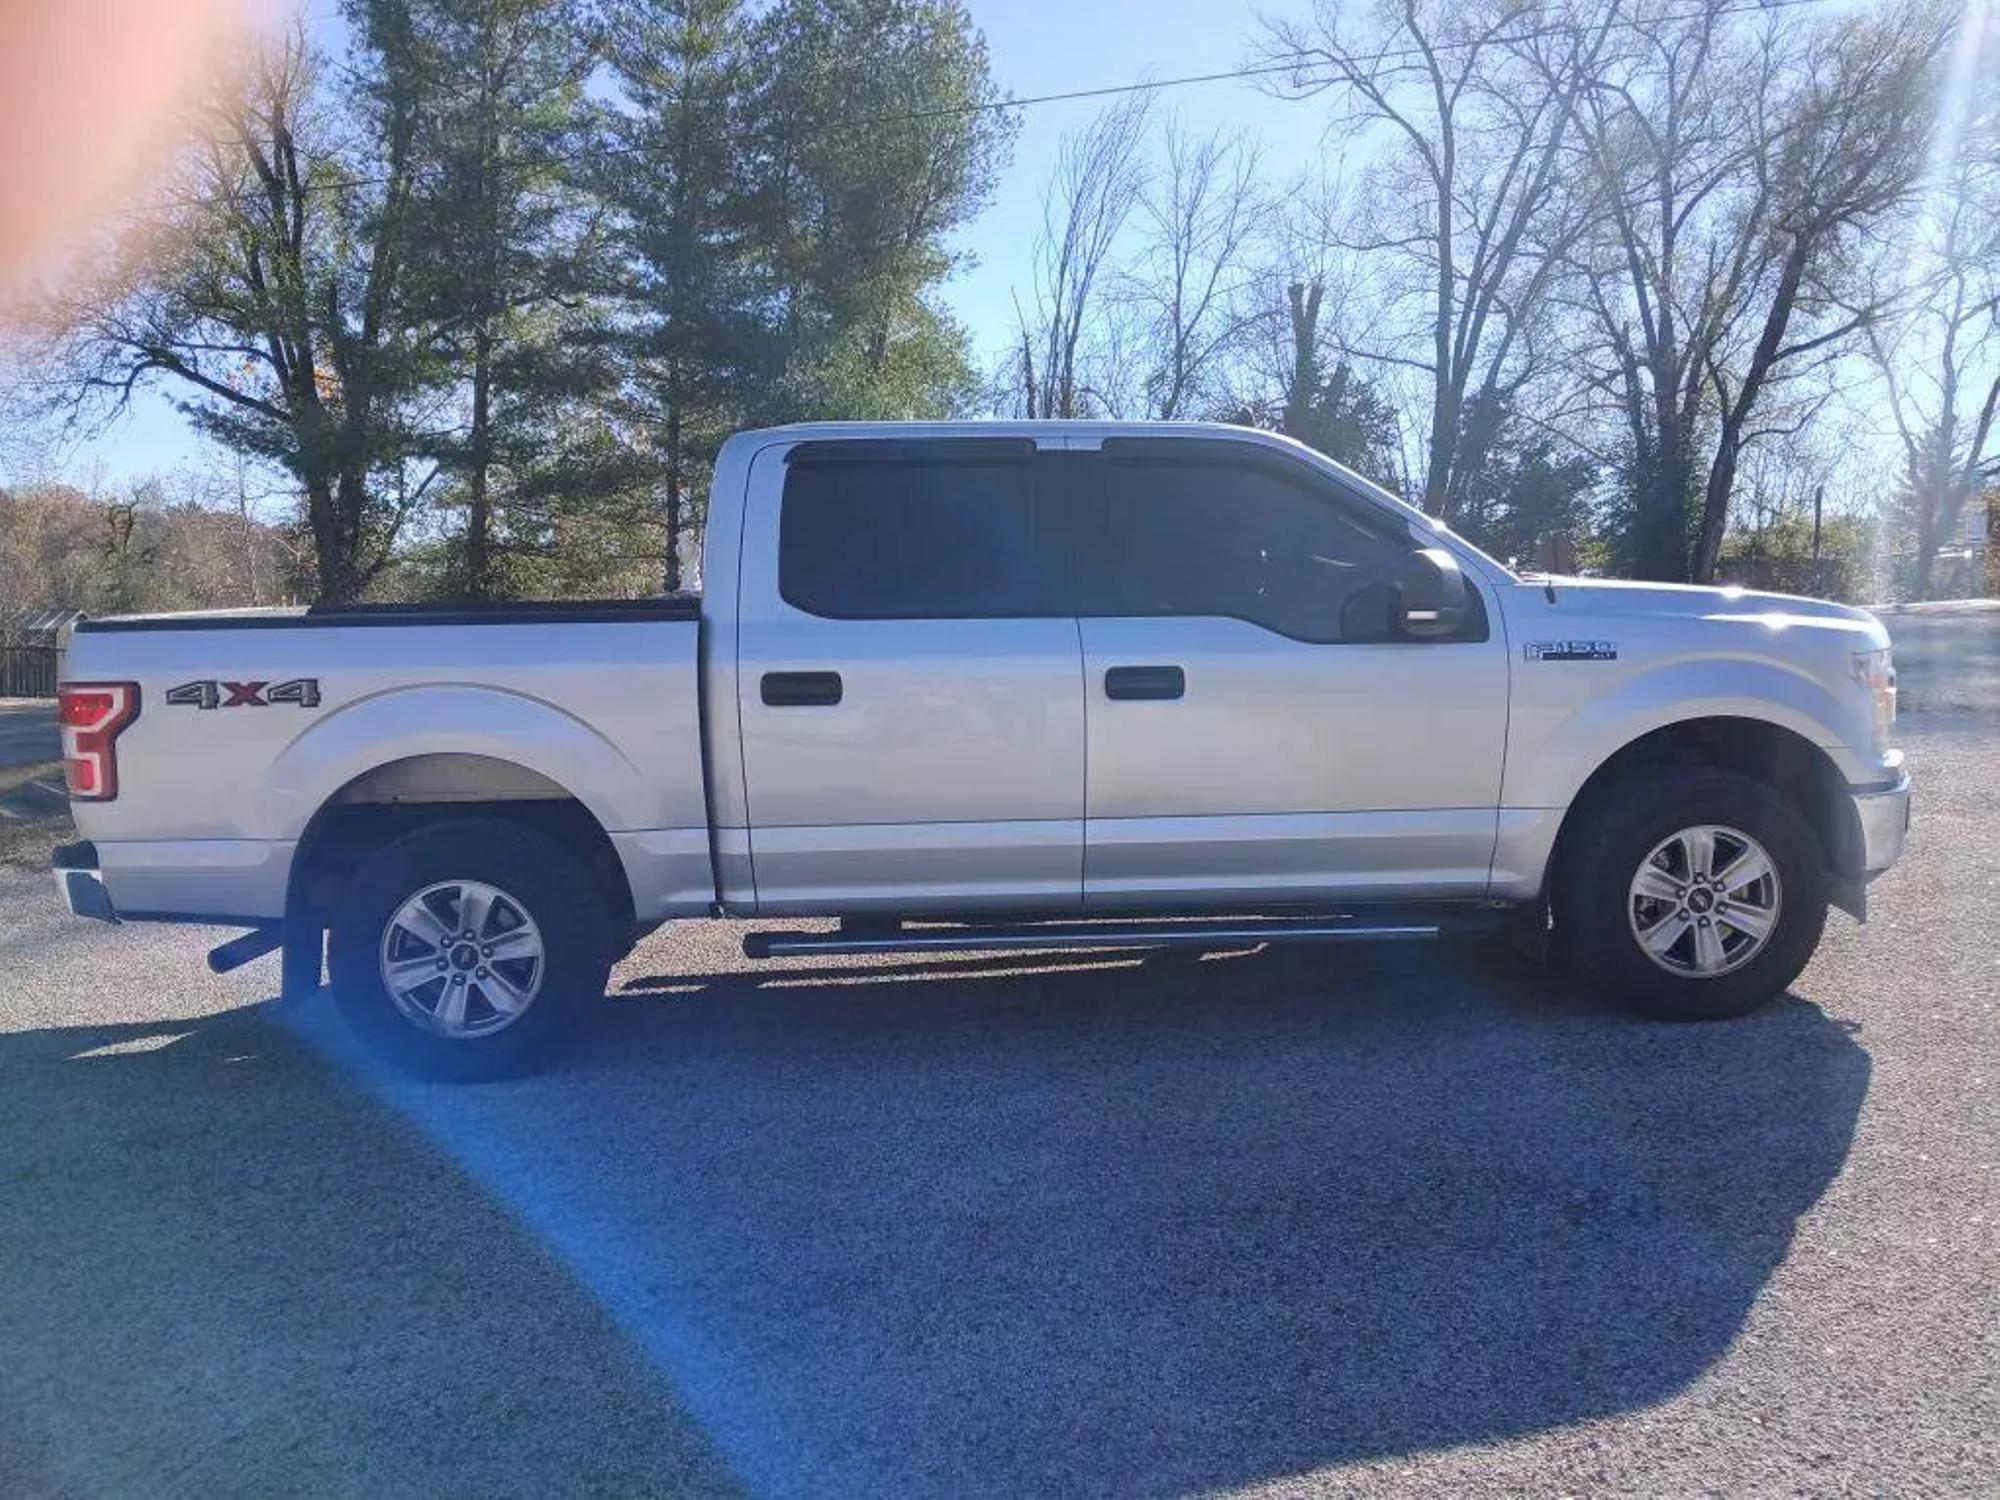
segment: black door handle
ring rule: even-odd
[[[806,671],[802,672],[772,672],[762,675],[760,687],[762,702],[768,706],[828,706],[840,704],[843,694],[843,683],[839,673],[830,671]]]
[[[1113,700],[1178,700],[1185,694],[1185,674],[1180,666],[1149,665],[1112,667],[1106,670],[1104,678],[1105,696]]]

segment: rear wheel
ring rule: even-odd
[[[1609,980],[1636,1010],[1676,1021],[1737,1016],[1782,993],[1808,962],[1822,934],[1827,899],[1823,858],[1816,835],[1804,816],[1777,790],[1733,771],[1666,767],[1638,769],[1578,810],[1584,820],[1566,854],[1554,894],[1557,941],[1579,975]]]
[[[431,823],[384,846],[357,866],[331,928],[328,957],[335,998],[349,1024],[370,1047],[404,1070],[429,1078],[472,1080],[516,1074],[546,1059],[585,1007],[601,996],[609,959],[604,919],[586,872],[558,843],[541,833],[495,818],[465,818]]]

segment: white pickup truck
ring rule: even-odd
[[[1816,948],[1829,902],[1862,917],[1865,887],[1902,849],[1910,784],[1887,738],[1896,700],[1886,632],[1870,614],[1828,602],[1721,590],[1520,576],[1375,486],[1282,437],[1216,425],[822,424],[743,433],[720,452],[710,501],[701,599],[473,608],[387,606],[91,620],[76,628],[60,710],[79,843],[57,852],[57,882],[79,915],[249,926],[210,957],[219,970],[282,946],[285,994],[330,987],[358,1032],[400,1064],[434,1076],[479,1077],[523,1067],[602,995],[608,965],[664,920],[715,916],[838,919],[745,938],[750,955],[1430,937],[1503,922],[1652,1015],[1734,1015],[1785,989]]]

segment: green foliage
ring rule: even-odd
[[[203,434],[288,483],[299,512],[287,534],[318,596],[632,592],[680,585],[698,539],[716,450],[732,430],[789,419],[941,417],[1006,403],[977,387],[964,330],[940,298],[960,233],[989,199],[1015,129],[963,0],[339,0],[349,49],[330,58],[299,23],[199,105],[201,138],[152,212],[28,327],[57,378],[27,382],[85,431],[144,384],[164,387]],[[1907,455],[1903,487],[1887,497],[1879,572],[1900,592],[1951,593],[1977,585],[1956,526],[1991,465],[1994,177],[1982,134],[1931,119],[1936,61],[1956,31],[1948,12],[1918,4],[1776,28],[1714,7],[1557,16],[1539,49],[1450,46],[1384,74],[1367,62],[1369,22],[1334,5],[1309,26],[1266,25],[1279,56],[1323,58],[1284,87],[1337,100],[1346,128],[1400,121],[1408,151],[1368,152],[1363,195],[1265,192],[1244,147],[1168,136],[1149,152],[1148,93],[1127,96],[1071,143],[1051,184],[1052,262],[1036,252],[1018,369],[1028,408],[1046,415],[1097,410],[1224,411],[1288,433],[1385,484],[1414,476],[1428,508],[1500,553],[1532,559],[1551,536],[1576,536],[1585,566],[1647,578],[1705,576],[1716,563],[1784,572],[1788,553],[1741,531],[1749,475],[1789,432],[1802,438],[1857,337],[1881,367]],[[156,558],[143,505],[130,527],[87,544],[116,565],[88,589],[138,598]],[[1932,124],[1953,151],[1947,217],[1930,230],[1906,218]],[[1900,278],[1935,260],[1945,271],[1884,301],[1880,255]],[[1422,14],[1470,37],[1487,11],[1425,4]],[[1535,433],[1551,428],[1620,457],[1594,466]],[[1480,390],[1535,391],[1535,423]]]
[[[914,300],[893,312],[880,338],[831,340],[826,347],[795,353],[779,393],[780,408],[803,416],[863,420],[924,420],[964,415],[974,409],[981,390],[970,361],[965,330],[954,318],[924,301]]]
[[[770,310],[781,338],[784,374],[774,418],[859,414],[854,408],[940,416],[965,398],[972,382],[960,331],[921,300],[953,268],[946,238],[983,207],[1011,143],[1013,122],[985,107],[996,101],[984,41],[957,0],[781,0],[758,23],[753,38],[754,78],[746,119],[758,148],[751,170],[755,221],[768,251]]]
[[[615,10],[607,37],[608,58],[621,99],[600,121],[607,150],[590,181],[613,211],[625,273],[618,318],[606,338],[625,365],[624,403],[635,453],[652,478],[663,515],[659,568],[667,590],[679,588],[685,537],[705,500],[707,472],[715,451],[777,368],[775,343],[762,308],[764,283],[745,129],[753,65],[750,9],[739,0],[635,0]]]
[[[1396,488],[1397,419],[1394,407],[1346,361],[1339,362],[1331,373],[1323,376],[1310,358],[1303,358],[1291,372],[1286,387],[1261,400],[1248,402],[1226,413],[1226,419],[1241,425],[1266,428],[1293,437],[1346,467],[1392,490]]]
[[[1616,576],[1671,582],[1685,581],[1698,524],[1698,497],[1693,473],[1687,462],[1667,462],[1650,436],[1644,445],[1626,444],[1615,465],[1611,490],[1601,511],[1598,555],[1604,570]]]
[[[1587,534],[1592,524],[1592,494],[1598,482],[1597,464],[1584,456],[1562,451],[1553,439],[1527,425],[1501,398],[1486,396],[1474,400],[1466,416],[1460,452],[1476,456],[1476,465],[1455,475],[1457,505],[1453,526],[1485,549],[1502,558],[1519,558],[1524,566],[1534,566],[1546,545],[1559,540],[1575,543]]]
[[[1009,143],[979,35],[956,0],[344,0],[350,53],[331,65],[296,27],[203,110],[210,139],[189,157],[184,197],[135,233],[38,328],[73,416],[94,403],[115,411],[138,383],[162,381],[194,424],[234,452],[291,477],[319,596],[627,591],[680,586],[718,444],[740,426],[799,417],[935,417],[966,409],[975,391],[964,331],[932,298],[954,261],[948,239],[984,202]]]
[[[1876,597],[1874,582],[1873,530],[1865,519],[1851,515],[1828,516],[1822,522],[1818,562],[1814,559],[1811,514],[1786,514],[1760,528],[1734,531],[1724,540],[1718,571],[1718,581],[1786,593],[1862,602]]]
[[[1345,361],[1340,361],[1328,376],[1314,378],[1286,408],[1283,430],[1358,473],[1384,484],[1393,484],[1398,437],[1396,415],[1392,406]]]
[[[421,393],[433,374],[430,353],[399,318],[393,290],[400,272],[415,105],[402,81],[363,77],[345,95],[335,96],[326,69],[299,29],[286,34],[202,106],[211,139],[186,164],[186,195],[144,220],[35,315],[40,360],[62,373],[49,387],[72,422],[119,408],[141,382],[163,383],[192,423],[230,450],[288,475],[297,487],[320,595],[338,599],[357,594],[386,562],[406,518],[400,484]]]
[[[436,467],[431,500],[454,516],[459,543],[441,582],[445,592],[477,598],[510,591],[551,534],[549,508],[568,494],[616,488],[627,467],[619,455],[575,436],[619,374],[595,334],[603,319],[601,293],[613,278],[601,208],[583,191],[570,162],[592,143],[584,89],[596,59],[587,11],[581,0],[369,0],[356,8],[359,52],[372,75],[407,86],[420,102],[402,244],[407,267],[397,287],[397,306],[436,362],[434,417],[416,447]]]
[[[964,107],[993,99],[983,42],[954,0],[789,0],[759,14],[737,0],[634,0],[614,11],[607,49],[620,97],[603,125],[612,150],[595,186],[616,212],[627,271],[620,316],[608,339],[628,363],[626,419],[640,430],[665,517],[662,564],[667,588],[679,587],[682,555],[703,504],[714,452],[728,432],[750,423],[830,417],[937,417],[965,407],[975,387],[963,330],[925,298],[953,265],[945,241],[984,202],[1010,136],[1005,121]]]

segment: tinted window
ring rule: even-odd
[[[1102,615],[1209,615],[1241,618],[1298,639],[1318,642],[1391,640],[1393,585],[1411,546],[1406,538],[1362,524],[1356,513],[1323,489],[1270,464],[1240,461],[1163,459],[1113,460],[1103,471],[1103,533],[1089,550],[1083,586],[1087,612]]]
[[[989,457],[832,457],[793,462],[788,472],[781,510],[779,566],[781,596],[797,609],[835,618],[960,618],[1038,615],[1068,611],[1054,584],[1052,539],[1038,534],[1030,461],[1028,455]]]

